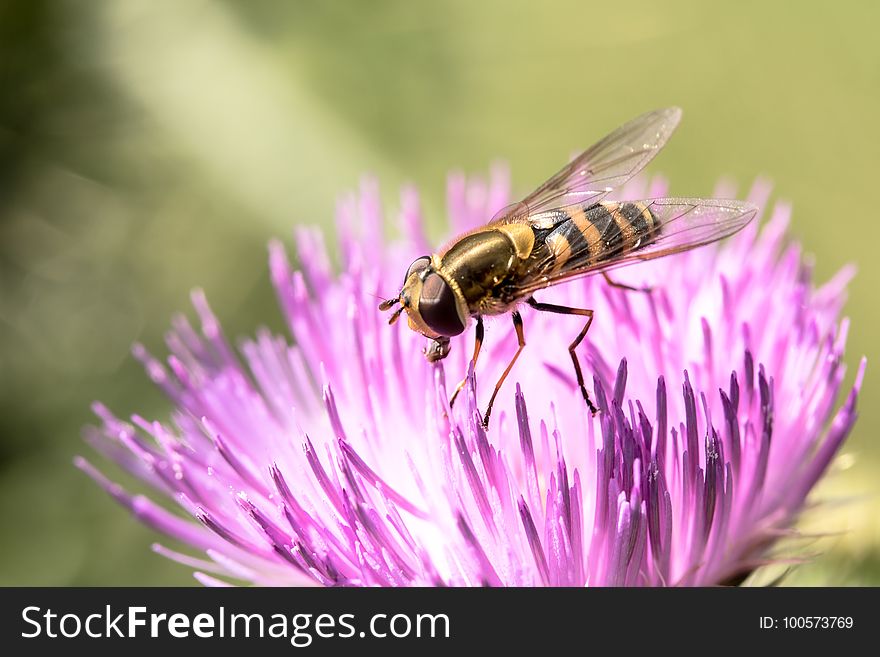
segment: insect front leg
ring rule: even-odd
[[[472,368],[475,371],[477,360],[480,352],[484,337],[484,327],[482,317],[478,315],[477,320],[475,334],[475,342],[473,355],[471,360]],[[465,376],[459,383],[449,401],[450,407],[453,406],[457,397],[466,384],[467,380]]]
[[[487,430],[492,408],[497,395],[504,381],[508,375],[526,344],[525,342],[522,318],[518,311],[512,311],[512,318],[518,341],[518,348],[516,352],[505,370],[502,374],[495,387],[483,418],[483,425]]]
[[[591,325],[593,318],[593,310],[575,308],[546,303],[541,303],[531,297],[525,302],[536,310],[567,315],[575,315],[587,317],[587,321],[583,328],[568,348],[574,366],[577,382],[586,403],[591,413],[595,415],[599,411],[592,402],[586,388],[582,371],[576,352],[577,348],[586,335]]]

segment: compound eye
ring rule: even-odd
[[[454,292],[442,277],[436,273],[431,273],[424,280],[419,301],[418,311],[426,325],[441,336],[454,336],[463,332],[465,327],[459,316]]]
[[[429,266],[431,260],[429,256],[423,256],[418,258],[409,266],[404,279],[404,285],[413,273],[419,273]]]

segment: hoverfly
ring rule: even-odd
[[[602,200],[611,192],[628,181],[654,158],[680,122],[681,109],[668,108],[650,112],[628,122],[579,155],[524,199],[499,211],[489,223],[454,240],[443,252],[418,257],[408,268],[398,297],[381,302],[379,309],[385,311],[400,303],[388,322],[392,325],[405,310],[411,328],[434,341],[424,352],[431,363],[445,358],[450,349],[450,338],[463,333],[472,319],[476,320],[475,343],[471,364],[475,368],[484,337],[483,316],[511,313],[519,347],[495,386],[482,421],[487,427],[495,398],[526,343],[522,318],[516,307],[523,302],[539,311],[584,317],[586,323],[568,347],[580,391],[592,414],[598,411],[589,397],[576,350],[592,325],[593,310],[538,302],[533,293],[566,280],[601,273],[611,285],[633,289],[613,282],[606,273],[612,267],[649,260],[699,247],[732,235],[749,223],[757,213],[756,207],[740,201],[690,198],[666,198],[623,202]],[[465,384],[464,379],[452,394],[451,405]]]

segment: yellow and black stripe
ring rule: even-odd
[[[566,269],[593,265],[635,250],[649,244],[659,233],[660,226],[657,218],[646,204],[641,202],[621,202],[605,201],[587,206],[575,206],[557,210],[556,225],[545,237],[546,247],[552,257],[552,264],[549,268],[550,274]]]

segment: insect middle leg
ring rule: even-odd
[[[587,334],[593,319],[593,310],[575,308],[540,302],[531,297],[525,302],[536,310],[567,315],[575,315],[587,317],[586,324],[568,348],[574,366],[577,382],[583,397],[591,413],[596,414],[598,410],[591,400],[586,388],[581,367],[576,353],[576,349]]]
[[[475,371],[477,361],[481,348],[484,337],[484,329],[482,317],[478,316],[475,331],[475,342],[473,355],[471,360],[472,368]],[[449,401],[450,407],[453,406],[457,397],[466,384],[467,380],[465,376],[459,383]]]
[[[488,428],[489,419],[494,402],[502,385],[518,358],[526,344],[525,342],[522,318],[518,311],[512,311],[512,317],[514,326],[518,340],[518,348],[515,354],[497,382],[483,418],[483,424],[484,428]]]

